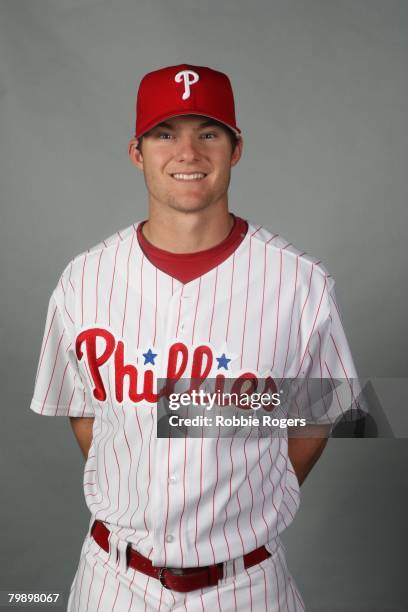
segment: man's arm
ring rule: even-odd
[[[331,427],[324,425],[308,425],[305,427],[288,427],[288,452],[290,460],[293,466],[300,485],[301,485],[321,455],[326,445]],[[312,437],[307,437],[308,431]]]
[[[93,417],[70,417],[71,425],[74,433],[85,459],[87,459],[89,451],[92,441],[92,434],[94,419]]]

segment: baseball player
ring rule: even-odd
[[[82,486],[91,517],[68,600],[68,611],[244,611],[295,612],[306,608],[288,567],[280,534],[291,524],[299,505],[300,485],[324,449],[331,422],[321,417],[312,425],[323,433],[318,437],[290,437],[284,428],[281,436],[161,437],[157,435],[158,380],[215,380],[219,388],[228,379],[246,378],[271,383],[293,378],[299,381],[288,414],[300,414],[305,397],[310,401],[309,381],[345,380],[345,392],[328,394],[328,409],[338,413],[351,390],[356,373],[335,300],[334,281],[320,261],[296,248],[281,236],[229,212],[228,193],[232,167],[240,160],[244,141],[236,123],[234,97],[228,76],[208,67],[183,64],[152,71],[142,78],[137,95],[136,128],[128,149],[131,162],[142,171],[148,194],[148,218],[117,232],[71,260],[61,274],[50,299],[31,407],[39,415],[68,416],[86,460]]]

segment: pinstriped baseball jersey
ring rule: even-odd
[[[86,502],[92,516],[102,521],[121,538],[125,539],[156,565],[173,567],[206,565],[235,558],[264,544],[273,552],[277,550],[280,533],[291,523],[299,505],[299,484],[288,456],[288,438],[157,438],[156,431],[155,381],[168,376],[191,378],[197,372],[213,378],[221,374],[228,378],[249,372],[261,379],[271,375],[274,380],[286,377],[355,379],[356,373],[335,300],[334,281],[320,262],[264,228],[249,223],[247,235],[230,257],[200,277],[184,285],[156,268],[145,256],[137,241],[137,222],[74,258],[62,273],[50,299],[31,407],[37,414],[94,417],[93,440],[85,466],[83,483]],[[331,409],[340,413],[342,403],[334,397]],[[293,414],[300,408],[295,401]]]

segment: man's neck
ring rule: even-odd
[[[150,211],[148,220],[143,225],[143,235],[152,245],[164,250],[175,253],[191,253],[211,248],[222,242],[229,234],[235,221],[227,208],[223,208],[218,211],[200,211],[196,213],[184,213],[176,211],[160,211],[159,215],[155,214],[154,209]]]

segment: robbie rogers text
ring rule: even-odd
[[[306,419],[302,418],[274,418],[269,415],[263,415],[260,417],[256,417],[245,415],[227,417],[222,415],[216,415],[215,417],[199,415],[192,417],[182,417],[176,414],[172,414],[168,420],[170,426],[180,427],[181,426],[192,427],[221,426],[229,427],[262,426],[267,426],[283,428],[294,426],[306,426]]]

